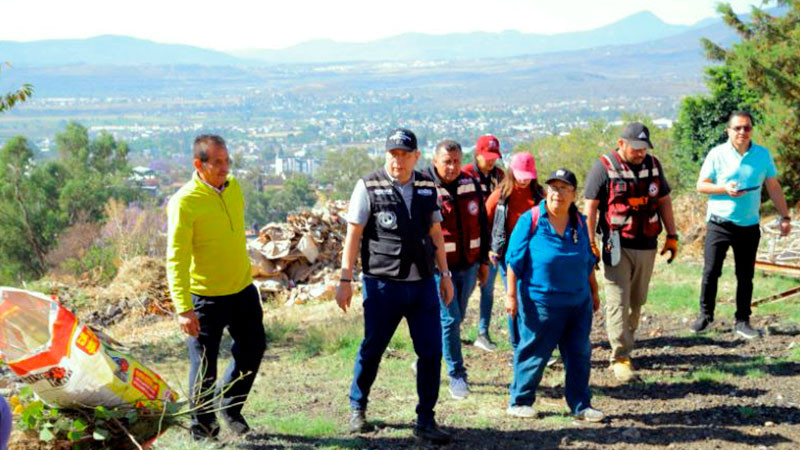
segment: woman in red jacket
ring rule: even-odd
[[[490,254],[491,263],[498,267],[504,286],[506,286],[506,268],[503,263],[510,235],[520,216],[540,202],[544,195],[542,187],[538,184],[535,161],[532,155],[526,152],[512,154],[510,165],[505,177],[486,201],[486,208],[489,222],[492,226]],[[509,315],[508,320],[510,340],[511,346],[515,349],[519,341],[518,329],[515,318]]]

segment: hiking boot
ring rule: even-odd
[[[509,415],[521,418],[536,418],[537,414],[536,410],[532,406],[518,405],[509,406],[506,410],[506,413]]]
[[[473,344],[476,347],[488,352],[492,352],[496,350],[497,346],[491,339],[487,333],[480,333],[476,338]]]
[[[696,334],[699,334],[707,330],[713,322],[713,320],[704,315],[700,315],[696,320],[691,326],[691,331]]]
[[[218,422],[214,422],[207,424],[195,424],[191,425],[190,430],[191,437],[195,441],[199,441],[208,440],[215,441],[220,432],[220,428]]]
[[[759,330],[755,330],[750,326],[749,321],[737,321],[734,327],[735,334],[747,340],[751,340],[760,336]]]
[[[449,388],[451,397],[454,399],[459,400],[465,399],[468,395],[468,386],[467,382],[466,377],[450,377],[450,386]]]
[[[238,435],[243,435],[247,433],[251,430],[250,426],[247,423],[241,413],[235,413],[231,414],[224,410],[220,414],[228,427],[232,432]]]
[[[632,367],[631,362],[629,358],[617,358],[613,363],[612,361],[610,368],[613,370],[615,378],[619,381],[624,383],[632,381],[635,377]]]
[[[601,422],[604,418],[604,413],[598,410],[591,407],[589,407],[574,416],[577,420],[581,420],[589,422]]]
[[[357,433],[366,432],[370,431],[372,427],[367,423],[364,410],[351,410],[348,422],[348,429],[350,433]]]
[[[451,443],[451,435],[441,430],[434,421],[434,423],[422,425],[418,424],[414,427],[413,433],[417,440],[436,445],[445,445]]]

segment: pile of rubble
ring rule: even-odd
[[[340,274],[341,257],[346,230],[345,216],[347,205],[345,201],[331,201],[325,206],[318,206],[311,210],[288,216],[287,221],[283,223],[270,223],[261,229],[257,240],[248,242],[248,252],[250,257],[254,282],[263,295],[274,296],[278,294],[286,295],[286,304],[301,304],[313,299],[331,298]]]

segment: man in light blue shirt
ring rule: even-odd
[[[759,336],[759,332],[750,326],[751,303],[755,260],[760,238],[759,219],[762,184],[766,189],[781,217],[781,234],[785,236],[791,231],[791,223],[786,202],[780,186],[776,178],[777,170],[767,149],[751,142],[752,117],[748,112],[736,111],[729,116],[727,131],[730,140],[710,150],[702,166],[697,184],[697,192],[710,195],[707,213],[707,230],[704,253],[704,266],[700,298],[700,314],[691,328],[696,334],[705,331],[713,321],[718,281],[728,247],[733,248],[737,279],[735,324],[734,331],[737,335],[746,339],[752,339]]]

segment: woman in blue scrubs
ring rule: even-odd
[[[563,168],[552,172],[547,181],[546,199],[520,217],[512,233],[506,255],[508,281],[507,312],[518,317],[520,341],[514,355],[514,377],[510,390],[511,397],[507,413],[519,417],[536,417],[536,412],[532,406],[544,370],[553,350],[558,346],[565,365],[565,396],[572,415],[578,419],[596,422],[603,420],[603,413],[591,407],[589,384],[591,356],[590,335],[593,313],[599,306],[594,269],[596,259],[590,249],[585,217],[578,212],[574,203],[577,193],[577,179],[571,171]]]

